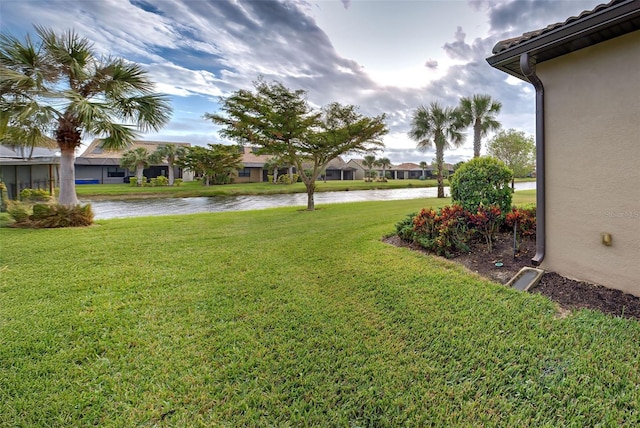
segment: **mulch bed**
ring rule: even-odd
[[[572,310],[584,308],[600,311],[606,314],[640,320],[640,298],[620,291],[593,284],[572,280],[561,276],[553,272],[547,272],[543,276],[538,285],[529,292],[543,294],[557,303],[560,308],[560,314],[565,315]],[[501,233],[496,238],[492,252],[487,251],[486,245],[476,245],[472,248],[470,253],[460,254],[450,260],[462,264],[472,271],[502,284],[506,284],[522,267],[533,266],[530,260],[535,255],[535,240],[526,239],[519,243],[519,250],[515,257],[513,249],[513,235],[509,233]],[[397,236],[390,236],[382,241],[392,245],[411,248],[416,251],[428,252],[416,244],[403,241]],[[501,268],[496,266],[496,262],[502,262]]]

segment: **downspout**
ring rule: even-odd
[[[536,266],[540,265],[544,259],[545,255],[546,233],[546,205],[545,168],[545,137],[544,114],[544,88],[541,81],[532,68],[529,59],[529,53],[526,52],[520,55],[520,67],[523,74],[535,88],[536,92],[536,196],[536,254],[530,261]]]

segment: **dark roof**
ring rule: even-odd
[[[521,72],[519,63],[521,54],[528,52],[531,60],[534,64],[543,62],[572,52],[640,29],[640,0],[613,0],[608,3],[598,5],[593,10],[584,11],[577,16],[570,17],[563,22],[550,25],[542,29],[525,33],[521,36],[508,39],[498,42],[493,49],[493,56],[487,58],[488,63],[492,66],[523,80],[527,80]]]

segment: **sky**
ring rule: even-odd
[[[99,54],[117,56],[141,64],[156,84],[156,90],[170,98],[173,109],[172,120],[160,132],[143,134],[140,139],[205,145],[211,143],[228,143],[218,133],[219,128],[203,118],[204,113],[218,112],[220,99],[239,89],[251,89],[259,75],[268,81],[278,80],[292,90],[305,89],[310,104],[317,108],[332,102],[356,105],[362,115],[375,116],[385,113],[389,132],[384,138],[386,148],[378,157],[388,157],[393,163],[433,161],[434,149],[418,150],[415,142],[408,137],[413,113],[421,105],[427,106],[432,102],[454,107],[464,95],[487,94],[503,104],[498,118],[504,129],[515,128],[533,136],[535,127],[535,94],[531,85],[490,67],[486,61],[496,42],[566,20],[603,2],[589,0],[261,0],[0,0],[0,29],[23,40],[27,34],[34,35],[34,24],[58,31],[72,29],[91,40]],[[470,159],[473,154],[473,132],[467,129],[465,145],[445,151],[445,161],[452,163]],[[483,140],[483,154],[485,150],[489,136]]]

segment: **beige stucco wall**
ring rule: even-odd
[[[572,278],[601,284],[640,296],[640,30],[632,33],[537,65],[537,72],[545,88],[547,211],[547,232],[546,255],[542,267]],[[613,241],[612,247],[601,244],[601,233],[611,233]]]

